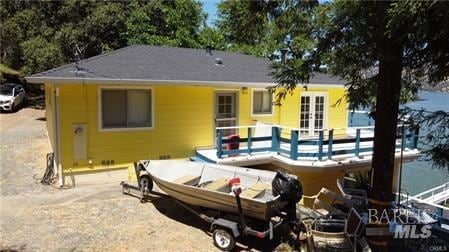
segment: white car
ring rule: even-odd
[[[7,83],[5,84],[1,84],[0,91],[0,110],[7,111],[12,111],[19,105],[23,102],[25,95],[25,91],[22,85],[18,84]]]

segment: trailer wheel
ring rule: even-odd
[[[153,181],[150,177],[149,175],[144,175],[140,177],[140,183],[141,189],[142,189],[144,193],[148,193],[152,191],[153,187]]]
[[[214,245],[218,248],[223,251],[230,251],[234,248],[235,244],[235,240],[233,236],[228,230],[221,228],[217,228],[213,231],[213,235]]]
[[[130,194],[130,188],[126,186],[123,186],[122,189],[122,193],[125,194]]]

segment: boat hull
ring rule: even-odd
[[[233,194],[229,194],[207,190],[193,186],[178,184],[163,180],[155,176],[151,175],[153,181],[157,184],[159,188],[170,196],[178,200],[188,204],[217,210],[230,213],[238,213],[236,198]],[[268,220],[279,213],[279,210],[284,204],[278,200],[274,200],[265,202],[245,198],[241,198],[241,202],[244,216],[264,220]]]

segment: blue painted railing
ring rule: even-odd
[[[252,136],[252,131],[254,127],[247,127],[247,137],[236,140],[224,137],[223,132],[230,127],[217,128],[216,133],[217,158],[242,154],[251,154],[265,152],[275,152],[288,157],[293,160],[300,158],[315,158],[321,162],[324,158],[331,161],[334,155],[352,154],[356,157],[360,157],[361,152],[371,152],[374,146],[366,146],[362,147],[362,143],[369,142],[374,140],[374,136],[362,137],[361,130],[368,127],[357,128],[354,137],[335,138],[334,129],[319,131],[317,139],[300,139],[299,131],[297,129],[285,128],[278,126],[271,126],[271,136],[262,136],[256,137]],[[399,126],[397,140],[401,140],[404,144],[398,141],[395,148],[405,148],[416,149],[418,146],[419,128],[410,129],[404,126]],[[246,143],[246,146],[239,146],[239,149],[232,150],[224,148],[227,144],[236,143],[237,140],[239,144]],[[301,146],[317,146],[316,151],[300,151]],[[272,143],[267,146],[259,147],[254,144],[258,142]],[[282,130],[289,130],[290,138],[281,137],[287,133],[282,134]],[[334,149],[336,144],[354,144],[351,146],[339,146],[339,149]],[[241,130],[246,127],[235,127]],[[325,131],[329,134],[324,135]]]

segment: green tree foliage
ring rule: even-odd
[[[322,65],[326,65],[330,73],[340,76],[348,83],[348,99],[353,107],[363,106],[375,109],[379,90],[379,84],[392,76],[382,76],[381,64],[385,58],[396,56],[399,69],[395,71],[400,81],[391,85],[401,90],[394,95],[401,95],[400,102],[404,103],[413,98],[425,82],[433,84],[443,81],[448,77],[449,47],[447,43],[449,39],[449,5],[443,2],[435,1],[422,2],[404,1],[389,3],[381,3],[346,1],[337,1],[300,13],[296,9],[291,11],[306,18],[299,30],[289,29],[279,35],[284,34],[285,46],[289,48],[289,59],[285,64],[278,62],[273,65],[273,76],[280,81],[282,87],[293,88],[299,83],[306,83],[313,73],[323,71]],[[427,142],[438,150],[447,146],[447,142]],[[426,153],[439,153],[431,149]],[[394,92],[384,88],[379,91]],[[433,121],[437,123],[446,122],[443,120]],[[449,124],[438,124],[447,128]],[[391,112],[396,111],[390,104]],[[439,160],[438,164],[448,164]],[[422,116],[416,120],[423,120]],[[288,8],[285,13],[289,12]]]
[[[85,43],[92,53],[95,53],[109,51],[126,46],[126,39],[123,35],[126,31],[126,25],[125,23],[127,14],[126,10],[127,6],[121,2],[111,2],[103,5],[100,5],[94,9],[92,13],[86,17],[84,35],[88,36]]]
[[[289,56],[287,62],[273,63],[273,75],[279,82],[279,87],[290,89],[301,83],[307,82],[314,73],[322,71],[322,66],[327,64],[329,72],[340,77],[347,82],[348,98],[353,105],[370,105],[374,107],[376,116],[373,160],[371,198],[378,202],[390,202],[393,198],[392,190],[394,163],[395,138],[397,134],[397,120],[401,93],[416,93],[425,81],[434,83],[446,80],[449,76],[449,45],[449,3],[440,1],[399,1],[395,2],[343,1],[338,0],[310,10],[310,25],[287,34],[285,38],[286,44],[289,48]],[[292,47],[295,38],[307,38],[315,44],[311,48],[306,47]],[[434,142],[432,153],[448,153],[447,143]],[[383,209],[386,205],[374,203],[373,207]],[[439,127],[448,127],[447,121],[443,124]],[[297,7],[292,12],[298,11]]]
[[[33,72],[39,72],[50,68],[54,66],[59,65],[63,63],[63,54],[58,45],[52,42],[47,40],[41,36],[36,36],[22,43],[21,47],[23,51],[24,64],[23,71],[32,73]]]
[[[218,19],[216,24],[218,29],[225,37],[228,49],[232,51],[238,51],[257,56],[269,56],[274,49],[271,36],[274,27],[272,21],[276,16],[276,12],[281,5],[283,1],[255,1],[233,0],[223,0],[218,6]]]
[[[215,28],[210,27],[206,27],[200,32],[199,37],[199,43],[205,47],[207,47],[218,50],[225,50],[226,48],[226,42],[224,37],[222,33],[221,33]]]
[[[199,42],[199,30],[206,16],[202,11],[202,7],[201,2],[189,0],[176,0],[174,1],[151,1],[147,2],[135,1],[131,3],[129,17],[126,22],[127,28],[127,34],[128,44],[139,44],[164,45],[196,48],[202,46]]]
[[[0,1],[1,27],[1,51],[2,63],[17,69],[22,69],[25,74],[30,74],[63,64],[74,60],[74,49],[78,46],[81,50],[85,58],[133,44],[143,44],[188,47],[203,47],[204,36],[200,39],[201,27],[206,17],[202,10],[202,4],[197,0],[151,1],[82,1],[76,0],[54,1],[7,1]],[[222,45],[218,35],[214,35],[216,41]]]

